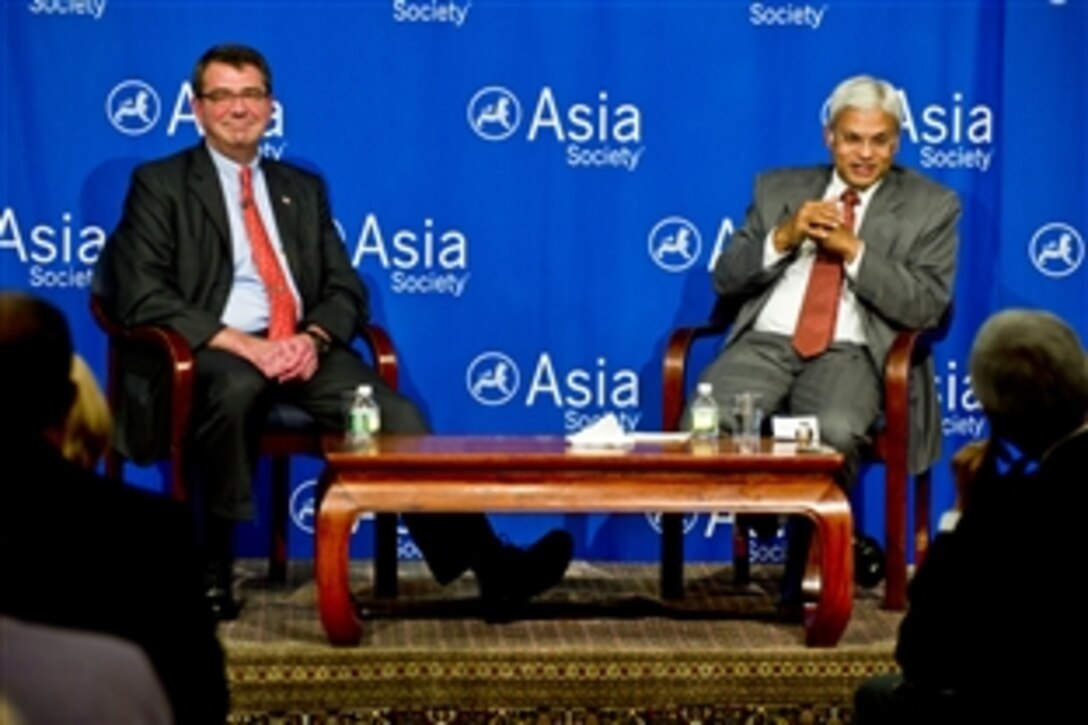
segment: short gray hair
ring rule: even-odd
[[[881,109],[895,120],[897,127],[900,125],[903,113],[902,103],[898,89],[889,82],[866,75],[858,75],[842,81],[832,92],[828,100],[828,125],[833,126],[839,114],[847,108],[853,108],[861,110]]]
[[[1088,359],[1075,331],[1057,316],[1041,310],[1011,309],[996,314],[989,318],[978,332],[972,348],[970,364],[972,389],[990,418],[996,432],[1008,435],[1014,443],[1041,450],[1082,423],[1088,410]]]

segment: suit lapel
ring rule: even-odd
[[[798,173],[795,183],[783,191],[783,207],[778,222],[778,224],[793,216],[805,202],[822,198],[830,181],[831,175],[831,166],[821,166],[811,168]]]
[[[220,243],[229,260],[233,256],[231,247],[229,227],[223,193],[215,167],[206,148],[202,145],[193,150],[193,159],[189,174],[188,183],[193,193],[200,201],[207,215],[220,237]]]
[[[873,197],[857,235],[867,244],[871,244],[885,252],[889,251],[895,240],[898,212],[904,201],[902,189],[902,171],[893,166]]]

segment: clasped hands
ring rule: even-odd
[[[286,383],[294,380],[305,381],[310,379],[318,368],[318,357],[313,340],[308,335],[300,333],[278,340],[273,341],[256,338],[259,346],[255,359],[251,360],[265,376],[280,383]]]
[[[781,224],[774,230],[773,243],[778,253],[784,253],[801,244],[807,237],[823,250],[851,262],[857,255],[861,242],[852,231],[845,226],[843,216],[837,202],[833,200],[805,202],[794,215]]]
[[[295,381],[307,381],[316,373],[318,365],[318,355],[314,341],[308,334],[300,333],[277,340],[271,340],[248,334],[232,328],[224,328],[212,338],[209,344],[228,351],[250,362],[266,377],[279,383]]]

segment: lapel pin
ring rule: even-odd
[[[290,205],[291,203],[291,198],[288,196],[282,196],[281,198],[281,202],[285,205]]]

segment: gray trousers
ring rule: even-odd
[[[729,344],[701,374],[699,380],[712,383],[715,398],[724,411],[728,410],[728,400],[737,393],[752,392],[761,394],[764,413],[767,418],[776,413],[795,415],[815,415],[819,422],[821,441],[842,453],[847,460],[839,482],[849,490],[856,478],[860,451],[869,439],[868,432],[879,415],[882,395],[880,376],[865,348],[856,344],[836,343],[823,353],[808,360],[802,359],[792,347],[790,337],[748,330]],[[728,415],[722,415],[723,430],[730,432],[732,424]],[[685,412],[683,426],[690,427],[690,410]]]

